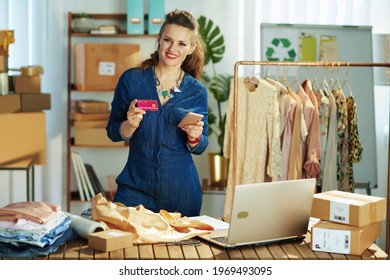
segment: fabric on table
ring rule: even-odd
[[[209,233],[209,231],[195,229],[190,227],[178,231],[173,227],[158,213],[153,212],[141,205],[134,207],[128,207],[121,203],[117,202],[110,202],[100,194],[99,194],[92,198],[92,220],[104,223],[109,229],[116,229],[132,233],[133,235],[133,243],[136,244],[148,243],[171,242],[185,240],[202,234]],[[177,218],[180,218],[177,213],[172,215]]]

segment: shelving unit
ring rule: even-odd
[[[91,152],[89,150],[93,149],[93,156],[99,156],[103,150],[114,149],[108,151],[118,151],[129,146],[115,146],[111,147],[103,146],[94,146],[74,145],[73,136],[73,123],[71,118],[72,106],[72,101],[80,99],[89,99],[110,101],[113,97],[114,89],[110,90],[92,90],[85,91],[75,89],[73,73],[74,68],[73,53],[73,46],[75,42],[122,43],[140,44],[141,53],[145,53],[143,58],[141,54],[141,59],[142,60],[149,56],[154,49],[157,35],[145,34],[138,34],[132,35],[126,33],[126,14],[89,14],[94,20],[97,25],[104,24],[114,24],[119,26],[120,30],[118,34],[101,34],[79,33],[74,32],[73,27],[73,22],[76,17],[76,13],[68,12],[68,34],[67,57],[67,138],[66,161],[66,190],[67,202],[66,207],[68,212],[72,212],[72,203],[86,203],[77,198],[72,194],[72,190],[78,188],[73,188],[72,183],[72,173],[71,152],[76,150],[85,153]],[[127,151],[120,153],[127,158]],[[106,158],[98,162],[108,163]],[[93,162],[94,166],[99,164],[97,162]],[[149,43],[149,47],[144,45]]]

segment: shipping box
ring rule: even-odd
[[[8,56],[4,55],[0,55],[0,73],[7,72],[8,72]]]
[[[97,120],[95,121],[74,121],[74,124],[73,124],[75,128],[105,128],[107,124],[107,121],[105,120]]]
[[[75,145],[93,146],[97,146],[118,147],[125,146],[125,142],[124,141],[114,142],[109,139],[105,128],[79,128],[75,127],[74,130],[74,139]]]
[[[32,94],[39,94],[41,91],[41,77],[39,76],[29,76],[17,75],[12,77],[14,77],[13,85],[14,91],[15,93]]]
[[[107,252],[121,249],[130,247],[133,245],[132,234],[128,232],[112,229],[114,230],[107,230],[89,234],[88,239],[88,246],[94,249]]]
[[[2,114],[6,113],[27,112],[36,112],[50,109],[51,105],[51,98],[50,94],[43,93],[41,94],[11,94],[3,96],[0,96],[0,113]]]
[[[319,220],[312,228],[311,233],[312,242],[311,243],[313,251],[319,251],[333,253],[360,255],[374,243],[377,238],[381,235],[382,222],[377,222],[361,227],[357,227]]]
[[[384,198],[335,190],[326,192],[314,194],[313,197],[313,201],[311,213],[311,217],[334,222],[360,227],[379,221],[383,221],[386,217],[386,199]]]
[[[15,167],[26,166],[29,164],[38,165],[42,165],[46,164],[46,117],[44,112],[35,112],[33,113],[20,113],[0,114],[0,166],[5,167]]]
[[[99,43],[76,43],[74,46],[74,65],[75,69],[74,74],[74,82],[76,90],[114,90],[121,74],[126,70],[133,67],[140,66],[140,46],[137,44],[121,44]]]
[[[109,102],[97,100],[78,100],[76,103],[77,111],[81,113],[104,113],[109,112]]]

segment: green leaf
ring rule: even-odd
[[[222,60],[225,51],[224,38],[220,31],[219,27],[214,25],[213,21],[207,19],[202,15],[198,20],[200,31],[201,36],[205,44],[206,51],[205,56],[205,65],[207,65],[210,61],[214,64]]]

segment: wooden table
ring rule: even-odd
[[[387,254],[374,243],[360,256],[329,253],[319,252],[311,250],[310,233],[308,233],[305,239],[301,241],[274,244],[258,246],[247,246],[236,249],[224,249],[214,245],[204,242],[200,245],[172,245],[164,244],[142,245],[135,245],[129,248],[108,252],[103,252],[89,248],[87,240],[79,239],[70,241],[63,245],[55,252],[46,257],[40,257],[35,259],[44,260],[143,260],[235,260],[363,260],[385,260],[389,259]]]

